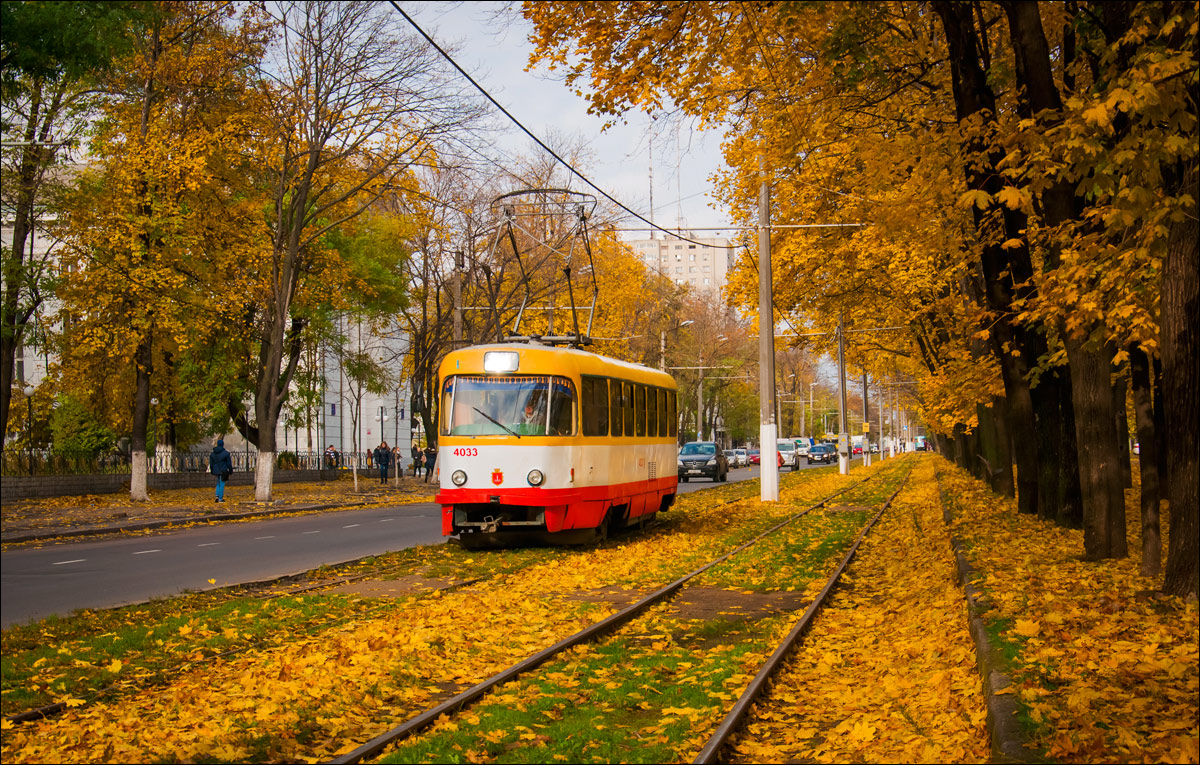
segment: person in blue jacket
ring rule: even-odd
[[[223,438],[218,440],[210,455],[210,471],[217,479],[215,501],[222,504],[225,486],[232,472],[232,461],[230,453],[223,447]]]

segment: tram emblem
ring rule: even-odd
[[[493,470],[491,475],[491,479],[494,484],[498,486],[502,484],[503,480],[503,472],[498,468]]]

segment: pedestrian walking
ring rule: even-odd
[[[436,448],[431,443],[424,451],[424,463],[425,471],[424,482],[428,483],[436,462],[437,452]]]
[[[373,456],[374,464],[379,468],[381,484],[387,484],[388,473],[392,458],[392,453],[386,441],[382,441],[378,447],[374,450]]]
[[[226,483],[232,472],[232,459],[230,453],[224,448],[223,439],[218,439],[210,455],[210,473],[216,476],[215,502],[224,503],[223,497]]]
[[[333,444],[330,444],[325,452],[325,461],[327,469],[335,469],[338,465],[340,455],[335,448]]]
[[[420,471],[423,459],[423,454],[418,445],[414,443],[411,448],[412,463],[413,477],[417,477],[419,471]]]

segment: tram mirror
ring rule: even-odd
[[[490,351],[484,353],[484,368],[486,372],[495,374],[513,372],[518,369],[519,355],[517,352],[507,351]]]

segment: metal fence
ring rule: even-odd
[[[80,475],[87,474],[128,474],[132,471],[130,454],[119,452],[97,454],[90,452],[75,452],[51,449],[4,449],[0,458],[0,475],[13,476]],[[369,453],[347,456],[339,454],[336,460],[327,459],[324,453],[315,451],[284,451],[276,455],[276,469],[314,470],[335,467],[349,467],[355,462],[360,470],[370,466],[371,458]],[[147,472],[156,474],[208,472],[210,451],[180,451],[161,449],[149,455]],[[256,450],[230,452],[235,472],[256,471],[258,454]]]

